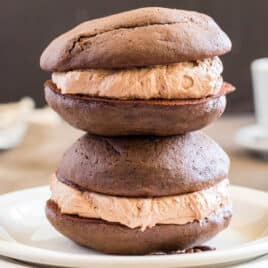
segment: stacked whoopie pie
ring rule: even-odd
[[[232,213],[228,177],[229,159],[225,152],[210,138],[198,130],[219,117],[223,113],[226,103],[225,94],[234,90],[233,86],[223,81],[221,74],[223,70],[221,60],[217,57],[231,50],[231,41],[211,17],[195,12],[154,7],[134,10],[82,23],[70,31],[58,37],[46,48],[41,57],[41,67],[45,70],[53,72],[51,80],[45,83],[45,94],[48,104],[70,124],[88,133],[75,142],[64,155],[51,181],[51,197],[46,206],[46,213],[49,220],[57,230],[77,243],[106,253],[123,254],[144,254],[155,251],[165,251],[190,248],[206,241],[228,226]]]

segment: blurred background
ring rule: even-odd
[[[25,1],[17,0],[10,0],[1,2],[0,16],[1,52],[0,70],[1,74],[1,87],[0,102],[5,102],[17,100],[26,95],[33,97],[38,106],[44,105],[42,85],[45,79],[49,77],[48,73],[42,72],[39,68],[39,56],[47,44],[56,36],[83,21],[126,10],[146,6],[161,6],[175,8],[192,9],[206,13],[212,16],[229,35],[233,43],[233,51],[222,58],[225,66],[224,76],[226,81],[233,83],[239,90],[229,96],[229,104],[226,112],[244,113],[253,112],[252,88],[249,68],[251,60],[268,55],[268,36],[265,32],[267,23],[268,0],[249,1],[241,0],[226,1],[204,0],[186,0],[152,1],[146,0],[126,1],[122,0],[112,1],[100,0],[96,1],[80,0],[73,1],[59,0],[55,1],[39,0],[29,0]]]

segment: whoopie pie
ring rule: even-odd
[[[228,226],[232,213],[228,176],[229,164],[229,159],[225,152],[210,138],[201,132],[197,131],[180,136],[162,137],[100,137],[87,134],[80,138],[67,150],[51,180],[51,197],[46,206],[46,213],[49,220],[56,229],[64,235],[79,244],[103,252],[113,254],[146,254],[152,252],[185,249],[201,244],[214,236]]]
[[[162,136],[182,134],[199,129],[221,116],[225,108],[226,102],[225,95],[234,90],[233,86],[223,81],[222,74],[223,66],[219,56],[231,51],[231,41],[211,17],[200,13],[190,11],[153,7],[149,7],[125,12],[110,16],[85,22],[58,37],[50,43],[41,56],[40,64],[42,69],[53,72],[51,80],[45,82],[45,94],[48,104],[70,124],[89,133],[104,136],[144,135],[158,135]]]

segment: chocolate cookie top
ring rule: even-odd
[[[211,17],[200,13],[189,11],[155,7],[149,7],[129,11],[98,19],[88,21],[81,24],[53,40],[43,53],[40,62],[41,68],[48,71],[66,71],[75,69],[96,68],[123,68],[173,63],[201,59],[224,54],[231,50],[231,42],[228,37],[220,28]]]
[[[66,183],[70,183],[85,190],[113,195],[124,196],[166,196],[194,192],[211,186],[228,176],[229,160],[225,152],[210,138],[201,132],[193,132],[182,136],[164,137],[144,137],[108,138],[85,135],[76,142],[72,146],[64,155],[58,167],[57,174],[58,179]]]

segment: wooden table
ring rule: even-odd
[[[247,151],[235,144],[234,137],[239,128],[254,123],[253,117],[245,116],[238,116],[236,117],[224,117],[216,122],[205,129],[205,132],[215,139],[224,149],[229,155],[231,159],[230,179],[232,184],[240,185],[258,189],[265,191],[268,191],[268,161],[260,158],[253,155]]]
[[[14,149],[9,151],[0,152],[0,193],[4,193],[24,188],[47,184],[49,177],[55,169],[63,152],[83,133],[68,126],[65,123],[61,122],[56,124],[41,124],[35,123],[31,125],[23,143]],[[246,125],[253,122],[253,118],[245,116],[241,117],[223,117],[204,130],[215,139],[229,154],[232,162],[230,173],[230,179],[233,184],[242,185],[268,191],[268,162],[254,157],[234,144],[234,135],[241,126]]]

